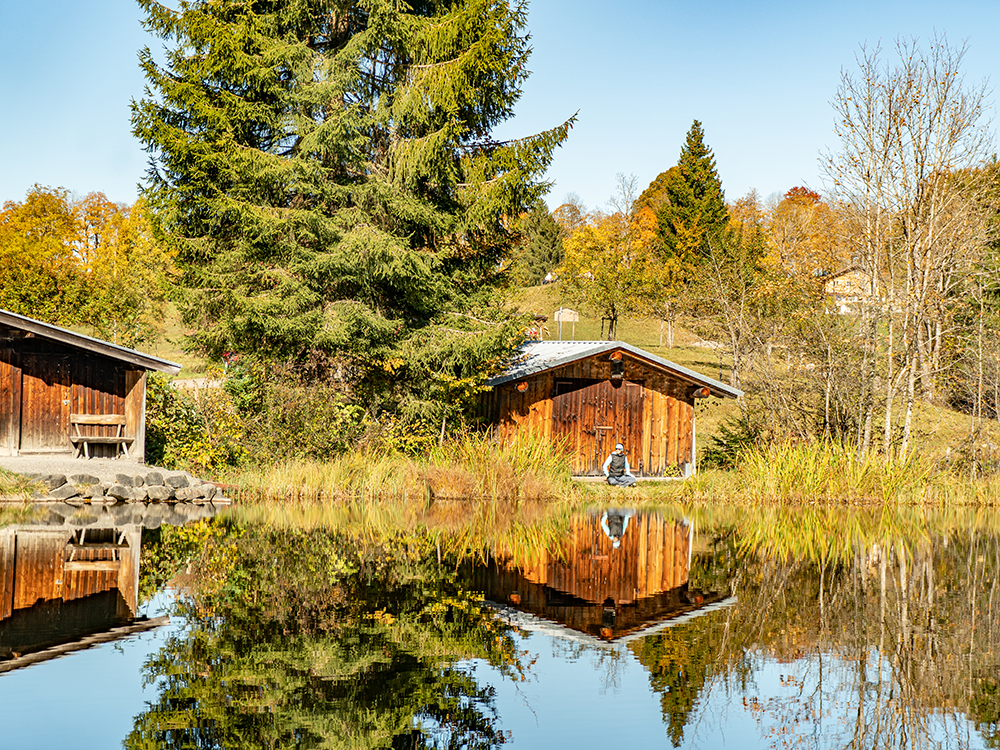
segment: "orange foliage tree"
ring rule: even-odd
[[[154,240],[143,201],[131,206],[111,202],[103,193],[91,193],[81,200],[73,200],[65,190],[35,185],[22,202],[7,201],[0,212],[0,308],[63,326],[83,325],[96,335],[124,345],[134,345],[148,336],[162,316],[162,308],[172,267],[172,255]]]
[[[850,260],[842,244],[838,242],[838,215],[821,197],[817,192],[804,187],[793,187],[771,211],[767,226],[769,238],[768,262],[798,279],[817,281],[846,267]]]
[[[609,322],[608,340],[613,340],[617,333],[618,319],[624,315],[646,315],[651,313],[660,299],[665,296],[672,281],[672,266],[660,262],[656,252],[657,224],[655,213],[646,206],[633,213],[618,211],[611,214],[593,213],[564,241],[565,257],[560,276],[564,283],[563,289],[573,302],[598,312]]]

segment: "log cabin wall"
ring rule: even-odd
[[[138,569],[141,541],[141,526],[132,526],[127,528],[89,529],[83,537],[83,532],[63,529],[53,530],[34,527],[8,527],[0,531],[0,621],[10,617],[16,610],[28,609],[42,603],[69,602],[115,591],[120,592],[120,605],[116,614],[126,618],[135,616],[138,603]]]
[[[114,359],[37,337],[19,337],[9,329],[0,326],[0,396],[0,455],[16,455],[22,452],[67,452],[72,451],[70,413],[127,415],[126,434],[136,438],[132,455],[141,461],[143,456],[145,372]],[[115,425],[85,425],[80,428],[82,434],[114,436]],[[117,446],[96,444],[91,447],[92,456],[117,456]]]
[[[690,461],[694,436],[694,409],[690,383],[650,365],[625,353],[622,358],[624,372],[622,380],[613,381],[609,356],[603,353],[598,355],[527,376],[522,380],[503,383],[484,395],[483,414],[488,423],[495,425],[498,438],[507,441],[522,430],[529,430],[543,440],[566,443],[572,457],[571,471],[576,475],[598,475],[604,459],[618,441],[624,444],[634,473],[649,476],[678,474],[680,466]],[[524,382],[527,390],[517,391],[517,385]]]
[[[578,516],[572,520],[570,533],[561,555],[550,555],[546,552],[531,564],[519,568],[510,561],[493,560],[488,566],[475,566],[473,583],[492,601],[514,604],[517,608],[582,632],[613,639],[662,619],[690,610],[695,597],[688,593],[691,529],[688,524],[653,514],[638,513],[631,517],[617,549],[603,532],[598,515]],[[616,609],[613,623],[607,620],[608,607]]]

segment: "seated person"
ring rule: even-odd
[[[622,444],[616,444],[615,449],[607,458],[602,466],[602,470],[607,480],[608,484],[627,487],[635,483],[637,479],[631,472],[630,466]]]

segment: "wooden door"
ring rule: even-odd
[[[571,470],[574,475],[599,475],[605,459],[619,441],[624,444],[634,473],[640,471],[642,466],[640,455],[642,431],[643,389],[641,384],[629,381],[602,381],[579,379],[556,379],[553,400],[552,435],[554,440],[565,443],[572,455]]]
[[[25,353],[21,355],[22,381],[20,451],[61,451],[70,449],[69,432],[70,400],[70,375],[69,358],[64,355]]]
[[[596,454],[596,433],[595,429],[600,391],[600,381],[583,379],[557,379],[554,385],[552,428],[551,433],[554,441],[565,446],[571,455],[571,472],[575,475],[585,475],[593,473],[594,458]]]
[[[598,436],[596,473],[599,472],[607,455],[611,453],[618,442],[623,444],[633,472],[637,474],[645,469],[641,454],[642,424],[644,390],[641,383],[622,380],[603,381],[597,422],[595,426]]]

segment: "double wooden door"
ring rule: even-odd
[[[638,474],[644,470],[641,454],[643,427],[642,423],[644,390],[641,382],[621,380],[602,380],[566,379],[556,380],[552,418],[552,435],[555,440],[566,445],[572,456],[572,471],[574,475],[598,475],[607,455],[613,451],[616,443],[624,444],[633,473]]]

